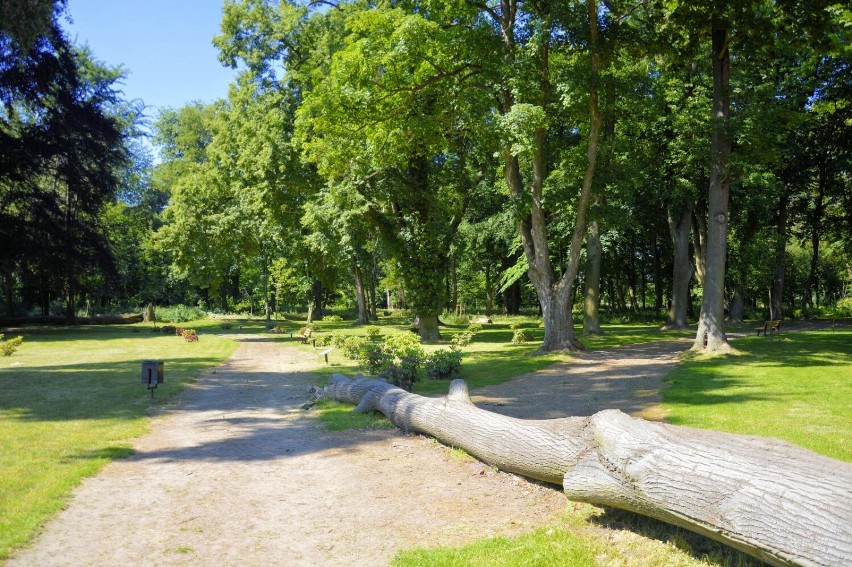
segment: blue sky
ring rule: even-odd
[[[154,118],[159,107],[178,107],[195,100],[207,102],[227,96],[228,86],[236,72],[224,67],[217,60],[218,52],[210,41],[219,31],[223,0],[68,0],[67,13],[73,20],[73,24],[63,24],[69,36],[81,44],[88,43],[97,59],[111,65],[121,64],[128,74],[123,86],[124,98],[131,100],[141,99],[149,107],[145,114],[150,118]]]

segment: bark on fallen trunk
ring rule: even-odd
[[[560,485],[571,499],[630,510],[701,533],[775,565],[847,565],[852,555],[852,466],[775,439],[728,434],[644,421],[615,410],[606,410],[589,417],[572,417],[548,420],[521,420],[482,410],[471,404],[464,381],[453,380],[448,395],[439,399],[417,396],[380,380],[351,379],[335,373],[324,394],[339,401],[357,404],[356,411],[380,411],[401,429],[428,434],[501,469]]]

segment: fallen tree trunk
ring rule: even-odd
[[[501,469],[562,486],[570,499],[630,510],[695,531],[743,551],[773,565],[849,565],[852,558],[852,466],[775,439],[714,432],[645,421],[611,409],[590,416],[545,420],[522,420],[482,410],[471,404],[464,381],[453,380],[448,395],[440,399],[418,396],[379,380],[356,379],[334,374],[324,392],[327,397],[357,405],[356,411],[380,411],[400,428],[430,435]]]

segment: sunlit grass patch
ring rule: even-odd
[[[694,358],[675,368],[666,379],[672,386],[663,390],[664,406],[668,412],[667,421],[677,424],[730,432],[779,438],[837,459],[852,461],[852,335],[852,330],[783,333],[776,338],[750,337],[734,341],[740,356],[715,358]]]
[[[45,520],[61,508],[69,492],[83,477],[93,474],[110,461],[131,454],[129,440],[144,433],[151,409],[161,405],[204,369],[218,364],[232,353],[236,345],[233,341],[203,332],[199,342],[187,343],[180,337],[150,332],[136,325],[53,330],[27,329],[24,343],[14,356],[0,360],[0,472],[0,559],[7,557],[13,547],[24,544]],[[141,360],[165,360],[165,383],[158,387],[153,401],[141,381]]]
[[[351,405],[345,404],[330,400],[321,400],[313,406],[313,410],[328,431],[337,431],[353,429],[389,429],[395,427],[384,415],[375,412],[363,413],[356,413]]]

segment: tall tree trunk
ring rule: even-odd
[[[320,280],[315,280],[312,288],[313,296],[313,302],[314,308],[312,314],[312,320],[321,320],[323,317],[323,304],[324,286]]]
[[[730,182],[728,164],[731,146],[727,131],[730,111],[729,84],[729,56],[727,27],[718,17],[714,17],[712,25],[713,91],[713,129],[711,145],[712,158],[708,208],[706,270],[704,280],[702,304],[697,333],[693,349],[710,352],[731,352],[724,330],[724,289],[728,223],[728,209]]]
[[[422,314],[418,315],[418,332],[422,342],[435,342],[440,340],[439,323],[437,313],[430,313],[428,314]]]
[[[363,282],[362,272],[357,262],[354,267],[354,279],[358,312],[358,319],[357,323],[360,325],[365,325],[369,324],[369,316],[366,304],[366,299]]]
[[[495,291],[494,288],[494,284],[492,280],[491,267],[490,263],[487,263],[485,267],[486,303],[486,316],[491,317],[493,312]]]
[[[777,226],[777,236],[775,262],[775,274],[772,287],[771,308],[770,319],[783,320],[783,300],[784,278],[786,263],[787,223],[787,219],[788,197],[786,193],[780,197]]]
[[[668,212],[668,223],[674,251],[673,256],[672,290],[671,305],[667,325],[667,329],[686,329],[688,325],[687,313],[688,313],[690,279],[692,275],[692,268],[689,257],[689,240],[691,228],[691,219],[692,213],[688,207],[682,205],[679,216],[675,218],[670,208]]]
[[[814,307],[818,307],[818,290],[817,280],[818,276],[819,254],[821,231],[821,223],[824,210],[824,194],[826,181],[826,177],[823,166],[821,167],[818,178],[818,190],[811,219],[811,235],[812,254],[809,273],[806,283],[802,306],[803,310],[809,305]]]
[[[592,220],[589,225],[589,229],[586,241],[586,257],[584,311],[583,335],[598,335],[603,334],[600,325],[599,315],[600,299],[600,279],[602,256],[602,247],[600,241],[599,226],[597,220]]]
[[[587,0],[590,37],[591,71],[589,106],[589,128],[586,170],[577,206],[572,238],[568,253],[568,264],[559,278],[551,264],[545,212],[542,205],[543,187],[546,176],[545,149],[545,129],[541,127],[535,129],[532,162],[532,178],[529,188],[525,187],[518,158],[509,146],[503,147],[504,175],[512,196],[530,195],[530,211],[516,220],[529,267],[529,276],[536,290],[544,321],[544,340],[538,352],[583,348],[575,338],[569,301],[579,269],[582,242],[586,227],[586,213],[590,202],[602,120],[598,105],[598,80],[601,64],[598,49],[597,0]],[[549,89],[549,44],[546,38],[540,46],[542,106],[545,102],[545,94]],[[506,15],[510,20],[502,21],[507,55],[513,58],[514,40],[514,15]],[[514,102],[512,91],[507,87],[502,90],[501,110],[505,113],[510,110]]]
[[[3,277],[4,285],[5,309],[6,316],[10,318],[14,316],[14,277],[11,268],[4,271]]]
[[[451,253],[450,257],[451,283],[451,291],[450,295],[451,299],[451,307],[454,314],[460,314],[458,298],[458,288],[457,265],[455,255]]]
[[[562,486],[567,498],[634,511],[701,533],[774,565],[846,565],[852,554],[852,466],[775,439],[716,432],[645,421],[611,409],[590,416],[543,420],[522,420],[483,410],[472,404],[463,380],[451,381],[448,395],[438,399],[415,395],[380,380],[352,380],[335,373],[324,392],[330,399],[357,404],[356,412],[380,411],[402,430],[425,433],[501,469]]]
[[[692,230],[693,238],[694,259],[695,269],[694,274],[699,285],[703,287],[705,279],[706,266],[707,243],[708,239],[707,232],[706,211],[694,211],[692,216],[694,225]]]
[[[267,269],[265,264],[261,275],[261,279],[263,292],[264,305],[265,319],[266,324],[269,325],[271,321],[271,308],[269,296],[268,275]]]
[[[661,258],[662,251],[659,245],[659,236],[655,231],[653,243],[653,251],[652,266],[655,292],[654,303],[654,310],[655,314],[659,314],[663,308],[663,299],[664,295]]]

